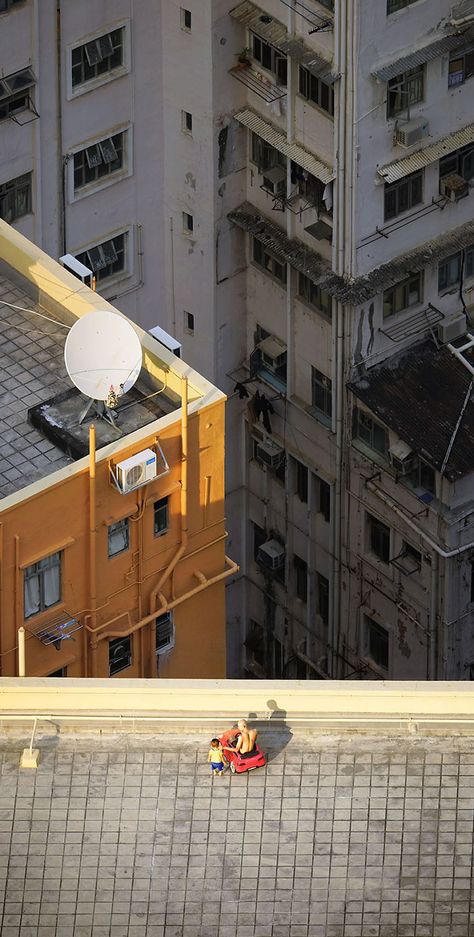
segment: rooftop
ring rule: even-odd
[[[474,786],[473,692],[469,684],[332,683],[321,688],[302,683],[254,681],[229,682],[29,680],[1,680],[0,791],[1,829],[0,876],[6,885],[1,937],[248,937],[464,937],[474,934],[471,887]],[[206,762],[209,738],[230,725],[224,713],[235,698],[241,698],[240,716],[252,698],[259,711],[269,695],[288,709],[275,711],[276,701],[269,700],[260,715],[260,744],[267,754],[268,765],[249,774],[211,778]],[[62,700],[63,711],[84,697],[88,707],[102,699],[108,709],[116,705],[116,726],[67,730],[51,715],[35,738],[42,756],[36,770],[19,769],[19,755],[30,734],[20,723],[8,722],[8,708],[22,709],[23,685],[27,701],[37,698],[40,710]],[[194,706],[179,730],[156,717],[155,725],[118,728],[122,682],[126,711],[133,699],[167,709]],[[414,713],[448,714],[448,725],[437,738],[408,733],[401,726],[411,708]],[[349,735],[330,727],[331,716],[348,710]],[[401,717],[391,737],[376,722],[389,714]],[[358,734],[357,723],[363,711],[372,713],[371,734]],[[298,719],[298,708],[312,713],[305,724]],[[455,735],[464,721],[469,736]],[[215,699],[215,712],[202,712]],[[316,712],[326,720],[318,726]]]
[[[430,338],[370,369],[348,385],[349,389],[385,424],[437,470],[441,470],[454,433],[457,429],[445,470],[446,477],[452,481],[474,471],[474,408],[472,396],[468,399],[464,413],[462,411],[471,382],[470,372],[446,347],[436,348]]]

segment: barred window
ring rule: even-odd
[[[173,612],[168,612],[156,618],[155,624],[156,642],[156,654],[158,655],[169,650],[174,646],[175,640],[175,633],[173,616]]]
[[[421,170],[411,174],[403,179],[392,184],[386,184],[384,188],[384,218],[386,221],[394,218],[400,214],[409,210],[419,204],[423,202],[423,171]]]
[[[316,368],[312,367],[312,407],[321,415],[329,419],[332,417],[332,381]]]
[[[418,272],[405,279],[384,292],[383,297],[383,315],[384,319],[401,312],[423,301],[423,272]]]
[[[423,101],[424,95],[424,66],[422,65],[393,77],[388,83],[387,104],[387,116],[392,117],[406,110],[409,106]]]
[[[306,67],[299,66],[299,93],[307,100],[315,104],[332,116],[334,115],[334,91],[332,86],[311,73]]]
[[[0,185],[0,218],[9,223],[11,223],[32,211],[32,173],[27,173]]]
[[[61,574],[62,552],[59,551],[36,562],[24,570],[24,615],[25,619],[44,611],[61,601]]]

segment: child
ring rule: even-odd
[[[211,741],[211,746],[208,755],[208,761],[211,767],[211,774],[223,776],[224,766],[224,757],[223,748],[218,738],[213,738]]]

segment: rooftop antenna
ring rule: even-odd
[[[142,363],[142,349],[138,335],[127,319],[115,313],[105,310],[98,310],[87,313],[75,323],[69,332],[65,343],[64,356],[66,369],[72,381],[81,393],[90,398],[79,419],[79,423],[83,422],[92,407],[98,417],[109,422],[115,429],[117,417],[115,410],[120,396],[130,390],[138,378]]]

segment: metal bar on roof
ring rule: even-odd
[[[260,73],[248,66],[243,67],[237,66],[229,70],[231,75],[260,97],[267,103],[272,103],[286,96],[287,92],[275,84],[263,79]]]
[[[398,160],[378,168],[376,173],[387,183],[391,183],[399,180],[413,172],[426,166],[464,146],[474,142],[474,123],[471,123],[462,129],[450,134],[439,141]]]
[[[284,133],[262,118],[249,108],[245,108],[235,113],[234,117],[237,121],[262,138],[273,147],[326,184],[334,179],[334,169],[316,157],[302,146],[296,143],[289,143]]]
[[[462,34],[458,34],[447,36],[443,36],[418,49],[391,62],[380,66],[374,69],[372,73],[373,77],[381,81],[386,82],[407,70],[426,63],[434,59],[447,52],[463,46],[469,38]]]
[[[437,310],[429,308],[425,309],[410,316],[400,323],[395,324],[386,328],[379,327],[379,331],[395,343],[402,341],[409,337],[429,331],[436,324],[444,318],[444,314]]]
[[[265,11],[249,0],[244,0],[231,10],[229,15],[241,24],[266,39],[272,44],[279,48],[281,43],[285,41],[287,37],[287,31],[285,26],[275,18],[271,16]]]

